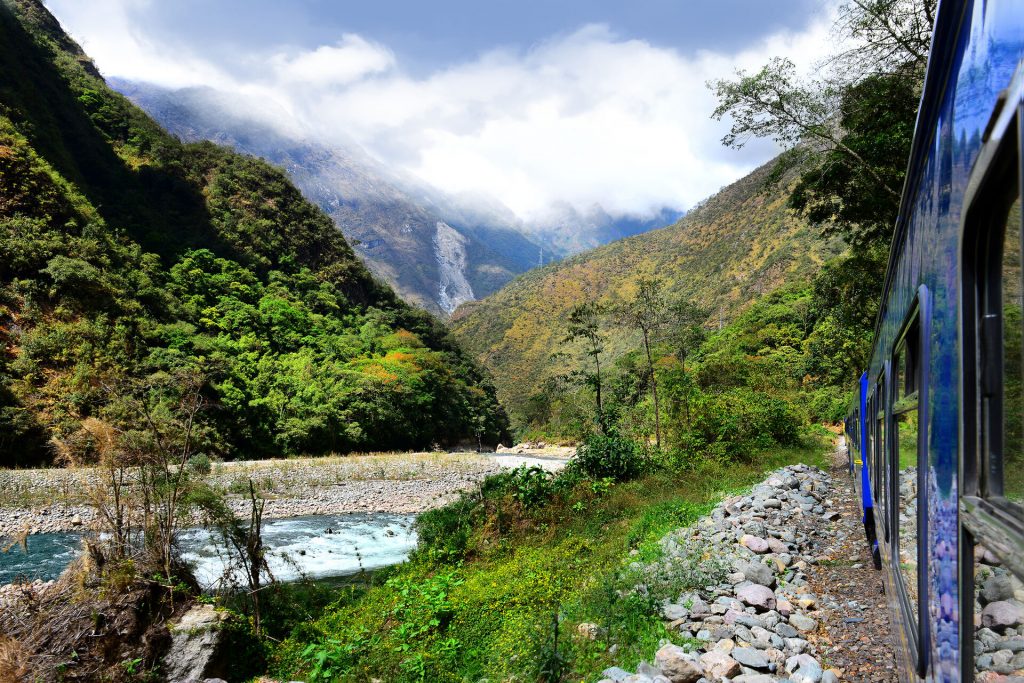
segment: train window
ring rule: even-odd
[[[1022,320],[1021,237],[1021,201],[1018,195],[1007,213],[1003,244],[1002,277],[1003,394],[1002,399],[1003,436],[1001,452],[991,454],[985,492],[991,496],[1002,498],[1019,512],[1024,498],[1024,404],[1024,383],[1022,379]]]
[[[1022,116],[1020,91],[1003,99],[1009,106],[997,106],[968,184],[962,228],[963,390],[963,457],[961,473],[960,518],[965,537],[961,558],[961,623],[974,623],[975,629],[966,631],[960,645],[979,671],[990,670],[1007,634],[991,639],[991,615],[1000,602],[1012,599],[1024,585],[1024,462],[1024,371],[1022,367],[1022,265],[1020,124]],[[1019,676],[1024,670],[1015,662],[1002,673]]]
[[[892,437],[890,470],[893,481],[894,546],[891,551],[896,571],[896,581],[916,665],[922,674],[925,670],[925,651],[927,610],[920,597],[926,585],[924,564],[927,556],[922,545],[927,519],[924,490],[921,485],[921,467],[927,465],[926,448],[921,427],[922,411],[927,409],[927,366],[928,350],[926,346],[931,318],[931,296],[927,287],[922,286],[896,344],[892,362]]]
[[[872,472],[872,482],[877,503],[876,518],[881,520],[882,534],[883,538],[886,543],[890,542],[891,489],[890,484],[892,480],[888,472],[889,464],[891,460],[889,444],[886,439],[887,435],[887,421],[886,410],[889,404],[886,400],[890,371],[889,363],[883,363],[882,376],[877,386],[875,395],[876,399],[875,407],[876,425],[876,443],[874,468]]]

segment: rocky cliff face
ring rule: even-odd
[[[433,239],[434,250],[439,272],[439,286],[437,300],[442,310],[449,314],[462,304],[475,299],[472,288],[466,277],[467,261],[466,238],[446,223],[438,221],[436,225],[436,232]]]

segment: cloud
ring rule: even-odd
[[[274,55],[269,60],[279,81],[286,83],[301,83],[320,87],[343,86],[373,74],[384,72],[394,66],[395,60],[393,53],[385,47],[370,42],[355,34],[345,34],[337,45],[319,47],[311,51],[303,51],[293,55],[282,53]]]
[[[688,54],[640,40],[621,37],[605,25],[588,25],[525,49],[498,49],[423,76],[411,76],[388,48],[354,34],[345,34],[336,43],[303,50],[294,48],[242,55],[232,64],[210,64],[182,45],[170,45],[146,33],[140,17],[147,0],[101,0],[102,11],[92,2],[86,12],[76,0],[49,0],[58,17],[85,46],[104,73],[171,86],[204,85],[270,99],[313,137],[342,145],[355,141],[389,166],[414,174],[445,192],[493,196],[526,221],[542,221],[552,205],[565,201],[583,212],[597,203],[613,214],[645,215],[666,207],[685,209],[767,160],[777,151],[771,143],[757,141],[741,152],[723,149],[719,142],[729,125],[708,118],[716,103],[704,82],[761,66],[770,56],[783,55],[810,66],[828,53],[830,17],[826,15],[801,32],[771,35],[737,53],[700,52]]]

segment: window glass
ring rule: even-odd
[[[894,423],[894,439],[898,453],[899,490],[898,513],[899,517],[898,530],[898,539],[899,569],[910,605],[909,620],[915,624],[918,605],[918,583],[917,579],[918,557],[918,492],[917,463],[918,411],[914,406],[895,416]]]
[[[1003,344],[1003,445],[1001,458],[995,458],[992,464],[993,490],[998,491],[998,482],[1001,478],[1003,497],[1019,505],[1024,497],[1024,387],[1022,380],[1022,333],[1021,226],[1021,207],[1019,196],[1008,213],[1003,247],[1002,278]]]

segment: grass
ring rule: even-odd
[[[270,672],[277,677],[303,675],[308,679],[434,681],[555,679],[552,670],[573,681],[595,680],[607,665],[634,666],[642,659],[650,659],[663,638],[685,645],[688,641],[664,628],[652,599],[629,589],[626,567],[632,560],[657,558],[659,539],[669,531],[693,522],[722,498],[760,481],[769,470],[799,461],[824,467],[829,449],[824,437],[813,437],[805,447],[762,452],[748,464],[707,464],[683,473],[660,471],[631,482],[614,485],[602,495],[594,495],[586,483],[540,509],[522,511],[509,498],[472,523],[471,537],[462,556],[417,554],[411,562],[396,569],[390,580],[330,609],[313,623],[299,627],[275,652]],[[595,623],[602,629],[595,641],[578,635],[578,624]],[[607,652],[612,643],[618,646],[614,656]],[[468,508],[451,508],[461,514]]]

